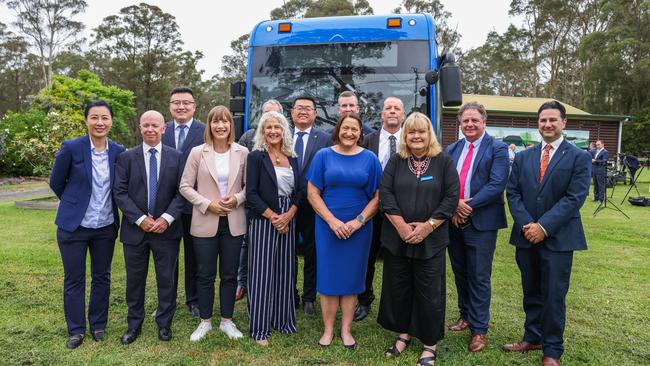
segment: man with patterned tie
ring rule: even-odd
[[[318,150],[331,145],[332,141],[330,135],[313,127],[317,114],[315,100],[309,96],[300,96],[294,100],[291,115],[294,126],[293,137],[294,149],[297,155],[300,174],[301,184],[307,185],[305,178],[313,157]],[[301,236],[304,249],[303,293],[302,297],[304,312],[309,315],[315,315],[314,303],[316,298],[316,256],[314,227],[315,223],[315,213],[308,200],[304,200],[298,210],[296,217],[297,229]],[[295,289],[296,307],[299,307],[300,300],[298,296],[297,285]],[[296,256],[296,269],[298,267]]]
[[[369,134],[364,137],[363,147],[371,151],[377,155],[379,159],[383,169],[391,156],[397,152],[397,147],[400,141],[402,129],[401,128],[406,116],[402,99],[392,96],[385,99],[381,113],[382,125],[382,129]],[[365,283],[366,288],[364,292],[358,295],[358,304],[354,316],[354,321],[360,321],[367,317],[371,309],[371,305],[374,300],[373,284],[375,268],[375,263],[380,250],[380,236],[383,219],[383,215],[375,215],[373,219],[373,233],[367,268]],[[341,103],[340,97],[338,102]]]
[[[472,352],[481,352],[487,345],[487,333],[490,319],[491,285],[491,271],[498,230],[507,226],[503,195],[509,174],[509,164],[508,147],[485,132],[487,120],[487,114],[484,106],[475,102],[468,102],[459,109],[457,117],[464,138],[448,146],[446,152],[454,162],[460,178],[460,199],[449,230],[450,242],[448,249],[458,295],[458,306],[460,314],[458,321],[448,326],[449,331],[457,331],[470,330],[472,337],[468,344],[468,350]]]
[[[183,169],[192,148],[203,143],[205,125],[193,118],[196,107],[193,92],[189,87],[177,87],[170,92],[170,112],[173,120],[166,123],[166,129],[162,139],[162,143],[177,150],[182,153],[182,166]],[[184,280],[186,304],[193,317],[199,317],[197,287],[197,272],[195,256],[193,248],[193,241],[190,230],[192,215],[192,206],[189,202],[185,202],[181,219],[183,231],[184,273]],[[177,263],[176,278],[176,287],[178,284],[178,265]]]
[[[523,304],[525,315],[524,333],[521,341],[504,345],[503,350],[513,352],[527,352],[533,350],[543,350],[542,366],[560,365],[560,359],[564,351],[563,338],[566,316],[566,295],[568,291],[574,251],[588,249],[580,216],[580,210],[589,192],[591,172],[591,157],[589,153],[567,142],[561,133],[566,126],[566,108],[557,101],[548,101],[538,109],[538,128],[543,140],[540,144],[517,154],[507,186],[507,197],[510,211],[514,222],[509,242],[516,247],[516,260],[521,273],[524,300]]]
[[[122,337],[121,342],[126,345],[136,340],[140,333],[145,314],[144,309],[146,281],[150,254],[153,253],[158,294],[158,308],[155,320],[158,326],[158,338],[166,342],[172,338],[171,326],[176,307],[175,273],[182,230],[180,219],[184,201],[178,190],[183,167],[181,163],[181,153],[161,143],[161,138],[165,130],[164,116],[156,111],[147,111],[140,117],[140,127],[143,143],[119,155],[117,159],[113,194],[118,207],[122,210],[122,219],[120,237],[123,245],[127,276],[126,297],[128,308],[128,328]]]

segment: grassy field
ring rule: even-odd
[[[222,365],[253,364],[257,365],[354,364],[414,365],[422,346],[416,341],[400,358],[387,360],[380,356],[395,336],[376,324],[377,302],[366,320],[352,326],[359,346],[356,352],[345,351],[338,339],[327,350],[316,345],[323,325],[320,316],[310,317],[298,312],[298,334],[288,336],[274,333],[267,349],[260,348],[249,337],[233,342],[216,329],[202,342],[190,343],[189,336],[198,323],[181,304],[185,296],[179,285],[179,308],[173,325],[174,339],[167,343],[158,341],[155,323],[148,316],[143,327],[143,334],[133,345],[121,346],[119,338],[126,328],[125,273],[121,244],[117,244],[113,265],[112,289],[107,342],[95,343],[89,336],[79,349],[71,351],[63,347],[67,337],[62,305],[63,270],[55,238],[54,213],[14,209],[12,202],[0,203],[0,352],[2,364],[37,364],[58,365],[91,364],[106,365],[119,364]],[[582,210],[590,250],[576,253],[569,296],[563,363],[569,365],[650,365],[650,208],[634,207],[626,203],[621,206],[631,220],[612,210],[605,210],[595,218],[591,215],[597,206],[590,198]],[[492,315],[488,349],[478,355],[466,351],[469,334],[448,333],[439,344],[438,365],[538,365],[541,353],[507,354],[500,351],[501,344],[521,339],[523,323],[522,298],[519,272],[514,261],[514,248],[507,243],[508,230],[501,230],[494,261]],[[448,264],[447,293],[447,323],[457,319],[456,298],[451,269]],[[244,334],[247,328],[246,301],[236,303],[235,321]],[[148,314],[155,308],[155,286],[151,267],[146,306]],[[615,191],[614,202],[618,204],[627,190],[627,186],[619,185]],[[647,197],[649,174],[645,174],[639,188]],[[381,269],[380,263],[374,289],[380,289]]]

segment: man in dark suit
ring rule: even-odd
[[[555,100],[543,103],[538,112],[538,127],[543,140],[541,144],[517,154],[507,186],[507,197],[510,211],[514,221],[510,241],[516,248],[516,260],[520,270],[524,297],[524,309],[526,316],[522,341],[504,345],[504,351],[523,352],[543,349],[542,366],[559,365],[563,350],[563,337],[566,315],[565,301],[568,290],[574,250],[587,250],[586,241],[579,211],[589,193],[591,169],[590,154],[565,141],[562,132],[566,125],[566,112],[564,106]]]
[[[145,315],[144,306],[146,282],[150,253],[153,253],[158,293],[158,309],[155,319],[159,328],[159,339],[166,341],[172,338],[171,327],[172,319],[176,309],[176,297],[175,274],[182,229],[180,218],[184,202],[178,190],[182,169],[180,152],[161,143],[161,138],[165,128],[164,116],[156,111],[147,111],[140,117],[140,130],[144,143],[118,156],[116,167],[116,178],[114,186],[114,194],[117,204],[123,213],[120,237],[123,244],[127,276],[126,297],[128,308],[128,328],[121,340],[123,344],[130,344],[138,338]]]
[[[457,322],[447,327],[453,331],[462,331],[469,328],[472,336],[467,348],[472,352],[481,352],[487,345],[487,332],[490,318],[491,284],[491,274],[498,229],[507,227],[503,195],[506,185],[510,168],[508,147],[485,132],[487,116],[484,106],[472,101],[460,107],[457,118],[464,138],[448,146],[446,152],[453,160],[460,177],[460,199],[450,227],[450,243],[448,249],[456,284],[460,316]]]
[[[382,122],[382,126],[381,130],[372,132],[364,138],[363,147],[371,151],[377,155],[381,163],[383,169],[391,156],[397,152],[397,148],[401,137],[401,127],[406,117],[402,100],[397,97],[389,97],[384,100],[383,108],[381,114]],[[371,305],[374,300],[373,284],[376,260],[381,246],[380,241],[381,228],[383,220],[383,215],[376,215],[373,219],[373,233],[365,282],[366,288],[364,292],[358,295],[358,304],[354,316],[354,321],[360,321],[367,317],[371,309]]]
[[[594,189],[594,201],[599,201],[601,202],[605,200],[606,190],[606,185],[607,163],[609,156],[608,151],[606,150],[602,141],[598,140],[595,144],[596,148],[592,154],[592,169]]]
[[[294,149],[297,155],[300,174],[302,184],[306,185],[305,177],[313,157],[318,150],[331,145],[332,141],[330,135],[313,127],[317,114],[315,100],[308,96],[300,96],[294,100],[291,115],[294,126],[293,137]],[[302,299],[304,312],[309,315],[315,315],[314,303],[316,298],[316,258],[314,225],[315,213],[308,201],[304,200],[297,211],[297,229],[301,237],[304,248],[304,261],[303,292]],[[296,307],[299,306],[298,290],[296,285]]]
[[[193,119],[196,106],[192,90],[185,87],[177,87],[171,91],[170,102],[170,112],[173,120],[166,123],[166,129],[162,138],[162,143],[177,150],[182,153],[182,171],[192,148],[202,144],[205,127],[203,123]],[[189,310],[194,317],[199,317],[197,286],[197,271],[192,238],[190,230],[192,215],[192,205],[186,201],[181,217],[183,233],[184,267],[184,278],[186,301]],[[178,283],[178,265],[177,263],[176,278],[176,287]]]

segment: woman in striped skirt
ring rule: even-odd
[[[295,214],[304,194],[299,179],[297,159],[292,147],[292,134],[286,118],[278,112],[268,112],[262,115],[255,136],[255,148],[248,156],[246,192],[250,218],[249,232],[248,293],[249,330],[251,335],[259,345],[267,346],[271,326],[282,333],[292,333],[296,332],[293,287],[296,270],[294,261],[295,243]]]

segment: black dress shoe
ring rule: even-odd
[[[190,312],[193,317],[198,318],[200,317],[200,311],[198,305],[195,304],[187,305]]]
[[[172,332],[170,328],[165,327],[161,327],[158,331],[158,336],[161,341],[170,341],[172,338]]]
[[[303,309],[305,313],[306,314],[311,316],[315,315],[315,311],[314,304],[313,302],[304,301]]]
[[[66,347],[69,349],[74,349],[81,345],[83,343],[84,335],[82,334],[77,334],[69,337],[68,341],[66,343]]]
[[[359,304],[356,309],[354,315],[353,320],[356,321],[360,321],[366,318],[368,315],[370,311],[371,307],[369,306]]]
[[[133,343],[137,338],[140,334],[140,328],[136,329],[129,329],[125,332],[121,338],[121,342],[123,345],[127,345]]]
[[[105,339],[107,335],[105,330],[103,329],[98,329],[100,330],[95,330],[91,332],[92,336],[93,339],[98,342],[101,341],[105,340]]]

